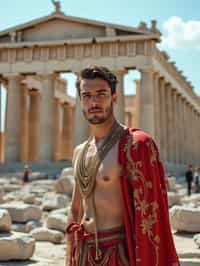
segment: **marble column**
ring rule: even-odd
[[[40,135],[40,111],[41,95],[39,91],[35,89],[33,89],[29,91],[30,97],[29,119],[29,149],[28,151],[29,155],[28,157],[30,161],[39,161],[39,155]]]
[[[155,138],[155,125],[154,98],[154,74],[152,70],[143,70],[145,69],[141,70],[141,83],[140,102],[140,128],[148,133],[154,138]]]
[[[20,160],[24,162],[28,161],[29,140],[29,92],[25,85],[21,85],[20,100],[20,130],[21,134],[20,139]]]
[[[88,138],[89,134],[89,124],[85,118],[84,117],[82,111],[80,98],[78,94],[77,94],[76,98],[75,115],[75,124],[74,128],[75,132],[75,140],[74,142],[75,146],[76,146],[83,142]]]
[[[160,103],[160,96],[159,79],[159,74],[157,73],[155,73],[154,76],[154,108],[155,106],[154,111],[155,129],[155,140],[157,144],[159,149],[160,149],[161,143],[160,133],[161,133],[160,116],[161,116]]]
[[[57,161],[62,159],[62,131],[63,127],[62,122],[63,114],[62,109],[62,105],[61,101],[57,98],[55,98],[55,143],[54,156],[54,160]]]
[[[54,159],[55,141],[55,113],[56,115],[55,108],[55,91],[54,84],[56,76],[57,75],[51,74],[44,74],[39,76],[42,78],[41,105],[41,109],[40,118],[40,159],[42,161],[50,161]]]
[[[166,87],[165,79],[163,78],[161,78],[159,82],[160,92],[160,96],[161,110],[160,108],[161,114],[160,120],[161,138],[160,144],[161,148],[161,157],[163,161],[167,161],[167,134],[166,127],[167,129],[166,116],[167,111],[166,108]]]
[[[178,122],[179,124],[178,117],[178,103],[177,105],[178,99],[178,95],[176,89],[174,92],[174,120],[175,128],[174,126],[175,138],[175,161],[177,165],[179,162],[179,149],[178,151],[179,147],[178,138],[179,138],[178,131]]]
[[[72,159],[73,147],[73,111],[71,105],[68,103],[64,103],[63,108],[63,125],[62,144],[62,155],[63,159],[67,160],[71,160]]]
[[[19,161],[20,159],[20,82],[21,80],[19,75],[9,75],[8,77],[7,75],[8,81],[8,87],[7,102],[6,123],[6,135],[5,154],[5,158],[6,162],[12,162]]]
[[[136,128],[140,128],[141,124],[140,126],[140,112],[141,106],[140,108],[141,98],[140,100],[141,94],[140,96],[141,91],[140,84],[141,84],[140,80],[135,80],[136,91],[135,102],[135,126]]]
[[[166,122],[165,127],[166,125],[166,158],[168,162],[173,162],[172,149],[173,149],[172,144],[172,139],[171,137],[173,133],[172,130],[173,130],[172,125],[173,114],[172,113],[172,109],[171,92],[172,94],[171,84],[169,83],[167,83],[165,87],[165,96],[166,116],[165,118]]]
[[[193,155],[192,142],[193,142],[192,137],[193,139],[192,134],[192,129],[193,131],[192,124],[192,107],[190,103],[188,103],[188,126],[187,124],[188,128],[188,153],[189,157],[188,158],[188,162],[189,164],[193,164],[193,160],[192,155]]]
[[[124,75],[126,72],[122,70],[122,71],[115,72],[115,74],[117,77],[118,82],[117,85],[117,104],[114,105],[114,113],[116,118],[120,123],[124,124],[125,120],[125,104],[124,87]]]
[[[187,143],[186,145],[187,137],[187,127],[186,112],[186,101],[184,97],[182,100],[182,117],[183,133],[182,137],[183,139],[182,147],[183,151],[182,149],[183,155],[183,164],[187,164]]]
[[[182,136],[181,119],[181,111],[182,113],[181,106],[181,96],[182,95],[178,94],[177,99],[177,132],[178,136],[177,140],[178,144],[178,164],[182,164]]]

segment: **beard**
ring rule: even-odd
[[[111,105],[105,109],[104,108],[104,115],[100,116],[100,115],[93,114],[95,115],[93,117],[89,117],[88,113],[89,112],[93,110],[96,110],[103,111],[103,109],[99,108],[94,108],[91,110],[90,111],[89,109],[87,113],[84,109],[83,112],[83,114],[87,121],[91,124],[96,125],[101,124],[107,121],[113,113],[113,105],[111,102]]]

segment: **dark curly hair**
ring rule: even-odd
[[[117,80],[116,76],[107,68],[103,66],[91,66],[84,68],[80,73],[76,82],[76,87],[78,91],[79,97],[80,95],[80,83],[82,79],[91,79],[100,78],[108,82],[109,85],[111,89],[111,94],[115,94],[116,92],[116,85],[118,81]]]

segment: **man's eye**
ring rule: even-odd
[[[86,99],[90,97],[90,95],[83,95],[83,99],[84,98]]]

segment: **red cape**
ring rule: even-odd
[[[138,129],[130,129],[128,128],[119,143],[119,162],[122,168],[121,183],[121,189],[123,201],[123,208],[126,232],[126,236],[129,256],[129,262],[130,266],[180,266],[176,252],[170,227],[169,218],[167,194],[165,182],[163,166],[159,158],[159,153],[155,143],[149,135]]]

